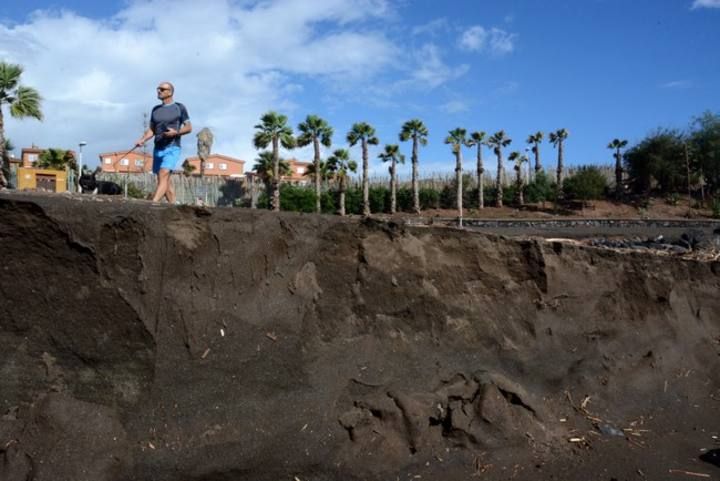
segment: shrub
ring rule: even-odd
[[[573,175],[565,179],[563,183],[563,192],[568,199],[575,199],[585,202],[592,199],[601,199],[607,187],[607,180],[600,170],[594,166],[583,166]]]
[[[526,187],[524,192],[526,202],[534,203],[550,201],[555,201],[556,185],[547,173],[540,171],[535,175],[533,179]]]
[[[432,209],[440,209],[440,194],[437,190],[429,188],[421,188],[418,193],[419,195],[420,208],[423,210]],[[410,210],[412,207],[412,203],[411,201]]]
[[[676,192],[669,194],[665,199],[667,204],[672,206],[676,206],[679,204],[680,196],[677,192]]]
[[[146,193],[138,187],[137,187],[135,183],[131,182],[127,184],[127,196],[131,198],[140,199],[145,199],[146,195]]]

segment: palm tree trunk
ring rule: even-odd
[[[363,174],[363,216],[370,216],[369,193],[369,183],[368,172],[369,168],[368,159],[368,150],[367,141],[364,137],[362,140]]]
[[[339,200],[340,204],[340,208],[339,210],[340,216],[345,216],[346,212],[345,211],[345,190],[346,190],[344,177],[340,177],[340,198]]]
[[[518,205],[522,206],[523,204],[524,206],[523,186],[522,175],[522,166],[520,165],[517,169],[517,174],[516,181],[518,196]]]
[[[484,171],[482,155],[481,146],[478,142],[477,149],[477,167],[478,189],[478,201],[479,209],[484,209],[484,191],[483,180]]]
[[[313,137],[314,151],[315,180],[316,206],[316,212],[321,214],[321,183],[320,160],[320,143],[318,137]]]
[[[539,143],[535,142],[534,146],[535,162],[535,166],[534,168],[536,176],[542,169],[539,150]]]
[[[416,136],[413,136],[412,166],[412,179],[413,201],[413,210],[416,214],[420,214],[419,190],[418,181],[418,141]]]
[[[9,166],[5,165],[7,156],[9,162],[9,157],[6,152],[6,146],[4,132],[4,119],[2,111],[2,103],[0,103],[0,188],[7,187],[8,185],[8,180],[5,175],[5,171],[10,171]]]
[[[397,194],[396,188],[397,184],[396,179],[396,162],[394,157],[391,162],[391,177],[390,181],[391,201],[390,211],[391,215],[396,213],[396,192]]]
[[[556,180],[557,184],[556,189],[557,197],[559,198],[562,191],[562,187],[563,163],[563,144],[561,139],[558,143],[558,161],[556,175]]]
[[[457,204],[459,223],[462,227],[463,207],[462,203],[463,199],[462,158],[462,153],[461,148],[459,143],[457,149],[455,153],[456,157],[456,173],[457,195]]]
[[[499,149],[497,149],[496,153],[498,161],[497,173],[496,186],[497,197],[496,202],[496,207],[503,207],[503,191],[502,176],[503,168],[502,151]]]
[[[280,182],[279,161],[279,140],[276,136],[273,139],[273,178],[272,182],[273,190],[272,205],[273,211],[280,212],[280,197],[279,186]]]
[[[622,185],[622,170],[620,148],[618,147],[615,155],[616,159],[615,173],[616,181],[616,197],[619,199],[623,192]]]

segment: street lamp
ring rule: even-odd
[[[83,161],[82,160],[82,151],[83,147],[87,145],[87,141],[82,141],[77,145],[79,145],[78,166],[78,178],[77,191],[81,193],[81,187],[79,181],[80,177],[82,174]]]

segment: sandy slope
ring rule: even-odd
[[[236,210],[206,210],[35,196],[0,196],[0,253],[0,415],[0,480],[21,480],[368,480],[567,479],[698,479],[682,471],[719,477],[720,468],[697,460],[701,450],[719,447],[712,436],[720,436],[720,263],[624,253],[538,240],[514,240],[487,234],[315,216]]]

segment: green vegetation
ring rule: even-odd
[[[563,192],[566,198],[572,200],[581,200],[584,206],[590,200],[601,199],[605,193],[607,186],[607,180],[600,170],[594,166],[582,166],[576,173],[564,180],[563,185]]]
[[[33,118],[42,121],[43,117],[41,109],[41,97],[37,90],[20,84],[20,80],[23,70],[21,66],[0,61],[0,184],[0,188],[8,186],[8,181],[5,174],[9,169],[5,166],[8,162],[4,126],[4,115],[3,108],[7,104],[11,116],[15,118]]]
[[[55,148],[49,148],[40,153],[37,164],[37,167],[45,169],[64,170],[68,169],[77,170],[77,164],[73,152],[67,150]]]

